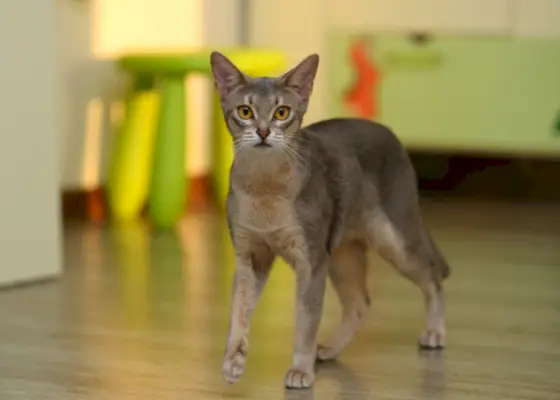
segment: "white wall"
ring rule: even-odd
[[[60,246],[59,208],[57,152],[58,138],[58,111],[56,74],[55,13],[54,5],[51,1],[19,0],[0,2],[0,52],[2,56],[2,73],[0,77],[0,131],[3,139],[0,148],[0,179],[2,190],[0,198],[0,284],[4,285],[57,274],[61,271]]]
[[[59,133],[60,153],[60,177],[62,189],[81,189],[98,185],[104,175],[104,171],[110,139],[110,105],[122,96],[123,88],[123,77],[119,75],[112,60],[100,60],[93,57],[93,3],[89,1],[55,0],[57,25],[56,36],[59,58],[59,109],[61,121]]]
[[[250,36],[251,45],[264,48],[269,47],[283,51],[287,54],[291,66],[295,65],[310,53],[318,53],[324,59],[326,44],[326,28],[328,21],[328,11],[324,0],[299,0],[277,1],[266,1],[252,0]],[[310,123],[324,117],[324,109],[328,105],[324,83],[325,75],[324,62],[322,63],[317,75],[312,100],[309,105],[306,122]],[[289,10],[297,10],[297,12],[289,12]],[[346,0],[343,4],[349,4]]]
[[[333,29],[350,29],[371,31],[376,29],[381,31],[394,30],[407,31],[424,29],[439,33],[482,35],[508,35],[524,37],[560,37],[560,0],[373,0],[285,0],[278,2],[253,0],[251,27],[251,44],[259,46],[273,46],[287,53],[292,63],[314,51],[324,56],[326,52],[326,34]],[[325,76],[320,70],[315,86],[307,122],[311,122],[328,117]],[[286,10],[298,10],[287,17]],[[324,71],[329,66],[323,63],[320,68]]]
[[[117,113],[125,88],[126,78],[115,66],[115,60],[121,55],[134,50],[153,49],[161,50],[207,46],[234,46],[238,41],[238,0],[96,0],[81,1],[69,0],[55,0],[57,21],[57,39],[60,49],[60,111],[61,115],[60,140],[60,181],[63,189],[81,189],[99,186],[104,180],[112,135],[111,120]],[[191,77],[187,83],[190,96],[198,101],[188,103],[187,172],[193,175],[205,174],[209,168],[210,135],[208,131],[209,109],[205,105],[209,100],[212,88],[207,78]]]
[[[384,30],[398,30],[427,29],[431,31],[482,34],[505,33],[508,28],[508,12],[509,0],[390,0],[348,0],[344,2],[333,0],[327,0],[328,6],[328,14],[327,18],[329,27],[350,27],[367,30],[375,29]]]
[[[92,26],[93,30],[93,51],[96,57],[107,58],[114,58],[131,49],[147,49],[154,48],[158,49],[187,47],[201,45],[203,19],[200,17],[204,7],[203,0],[92,0],[93,12]]]
[[[66,189],[96,184],[104,175],[101,169],[107,156],[110,103],[121,95],[122,77],[114,71],[112,60],[131,49],[168,48],[172,49],[205,46],[233,46],[239,43],[240,26],[239,13],[240,0],[92,0],[86,1],[56,0],[58,21],[58,39],[62,48],[61,81],[61,146],[60,161],[62,186]],[[251,0],[250,40],[252,45],[285,50],[292,65],[313,51],[325,56],[327,32],[331,29],[348,27],[387,30],[428,29],[441,32],[486,34],[509,34],[523,36],[560,36],[560,0],[319,0],[288,0],[278,1]],[[206,106],[212,89],[207,79],[193,76],[188,83],[189,94],[197,101],[188,103],[187,172],[192,175],[205,174],[209,169],[209,146],[211,138],[208,123],[210,110]],[[319,72],[313,100],[310,106],[307,123],[327,117],[328,96],[324,79],[327,66],[323,63]],[[103,158],[99,165],[96,147],[100,142]],[[298,10],[286,17],[287,10]]]
[[[560,38],[560,0],[509,0],[514,3],[512,16],[514,28],[514,34],[523,37],[551,37]]]
[[[93,52],[98,59],[113,59],[128,52],[142,50],[188,49],[206,47],[235,46],[239,40],[239,0],[93,0]],[[210,170],[209,155],[211,138],[209,125],[210,117],[210,97],[213,89],[208,77],[192,76],[186,82],[189,95],[187,102],[187,126],[188,134],[186,146],[187,158],[186,172],[191,175],[204,175]]]

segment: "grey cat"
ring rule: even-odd
[[[307,108],[319,62],[318,55],[311,55],[290,71],[277,78],[263,77],[251,78],[240,71],[223,55],[214,51],[211,56],[212,71],[226,122],[233,138],[235,157],[230,173],[230,184],[227,202],[227,219],[235,251],[236,263],[229,334],[222,369],[224,380],[232,384],[240,378],[245,368],[251,315],[268,278],[275,256],[283,257],[294,269],[297,283],[296,323],[292,365],[284,379],[287,388],[308,388],[314,383],[314,362],[335,359],[352,340],[368,309],[366,251],[373,247],[404,276],[416,284],[423,293],[427,309],[426,326],[419,339],[420,347],[430,349],[442,349],[445,341],[445,315],[442,282],[449,274],[449,267],[436,247],[424,225],[419,208],[415,173],[408,156],[395,135],[387,128],[371,121],[356,119],[330,119],[301,128]],[[342,319],[327,345],[318,347],[316,338],[321,318],[327,275],[333,284],[342,305]]]

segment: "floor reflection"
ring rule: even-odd
[[[446,398],[446,384],[445,361],[445,352],[438,352],[420,351],[418,359],[421,378],[421,383],[418,389],[418,398],[427,398],[431,400],[442,400]]]
[[[447,287],[449,316],[449,349],[443,353],[417,353],[414,342],[422,324],[422,303],[418,291],[378,259],[372,258],[371,286],[373,306],[365,327],[337,363],[318,365],[316,386],[310,391],[287,391],[281,383],[290,362],[294,320],[294,278],[290,269],[279,260],[254,315],[250,340],[251,346],[246,374],[236,386],[227,386],[221,382],[220,368],[227,328],[234,262],[233,251],[222,215],[207,214],[189,216],[173,231],[156,231],[142,221],[110,226],[68,226],[66,231],[64,279],[50,284],[0,293],[0,398],[11,399],[204,399],[243,399],[330,400],[395,399],[465,400],[470,399],[552,399],[560,390],[560,293],[557,286],[560,281],[560,211],[554,209],[490,207],[465,210],[437,205],[427,209],[427,219],[454,269]],[[320,337],[338,322],[340,312],[333,292],[329,287]],[[518,230],[512,221],[523,213]]]

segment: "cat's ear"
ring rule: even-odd
[[[219,52],[215,51],[211,53],[210,62],[216,88],[221,98],[223,99],[236,89],[247,84],[248,79],[229,59]]]
[[[312,92],[314,80],[316,75],[319,63],[319,56],[316,54],[312,54],[306,58],[295,67],[280,78],[280,82],[287,87],[293,90],[301,96],[307,102]]]

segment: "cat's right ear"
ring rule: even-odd
[[[219,52],[215,51],[211,53],[210,59],[211,67],[216,88],[219,94],[221,99],[224,99],[235,90],[243,85],[247,84],[247,78],[229,59]]]

